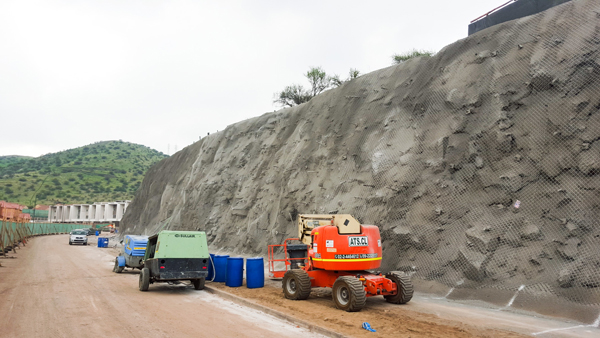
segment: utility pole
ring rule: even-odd
[[[34,196],[33,194],[32,199],[34,199],[33,209],[32,220],[33,221],[35,222],[35,208],[37,201],[37,194],[39,191],[43,186],[45,182],[48,177],[52,172],[51,170],[50,174],[47,174],[43,181],[40,184],[40,185],[36,191],[34,191]],[[30,206],[31,204],[31,198],[30,200]]]

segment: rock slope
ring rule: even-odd
[[[212,247],[239,253],[265,254],[268,244],[282,243],[285,238],[295,236],[297,213],[351,213],[364,223],[380,226],[384,248],[383,270],[400,269],[413,272],[413,278],[435,281],[449,286],[477,289],[485,286],[508,290],[522,290],[524,285],[537,297],[556,297],[586,304],[600,304],[600,226],[600,80],[600,5],[597,1],[581,0],[567,3],[536,15],[496,26],[449,45],[433,57],[415,59],[367,74],[318,96],[305,104],[236,123],[195,143],[151,168],[123,220],[126,233],[153,233],[161,229],[206,230]]]

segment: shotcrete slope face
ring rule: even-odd
[[[600,302],[600,65],[600,2],[580,0],[572,1],[539,14],[496,26],[449,45],[431,58],[420,58],[367,74],[322,94],[303,105],[239,122],[188,147],[154,166],[148,173],[124,219],[125,233],[152,234],[161,229],[206,230],[213,249],[249,254],[266,254],[267,244],[278,244],[297,234],[296,216],[300,213],[350,213],[364,224],[375,224],[381,229],[384,251],[382,270],[402,270],[412,273],[417,285],[445,285],[453,297],[471,297],[523,308],[541,307],[547,312],[558,311],[557,303],[578,304],[580,312],[573,316],[584,321],[594,321]]]

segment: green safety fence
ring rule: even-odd
[[[39,210],[27,209],[23,209],[22,212],[28,214],[29,214],[33,217],[35,216],[36,219],[41,218],[48,219],[49,211],[47,210]]]
[[[72,224],[50,223],[25,223],[28,229],[30,229],[32,235],[40,235],[57,234],[61,234],[68,233],[73,230],[82,228],[82,224]]]
[[[0,221],[0,255],[2,255],[21,243],[25,243],[28,237],[40,235],[65,234],[75,229],[81,228],[81,224],[42,223],[24,223],[4,221]]]

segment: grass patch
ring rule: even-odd
[[[394,64],[399,64],[416,57],[419,57],[424,56],[429,57],[435,54],[435,52],[431,51],[413,49],[412,51],[407,52],[399,54],[394,54],[392,57]]]

